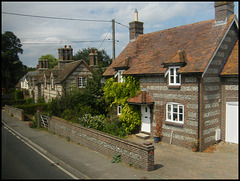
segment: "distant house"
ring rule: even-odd
[[[130,42],[104,73],[103,75],[107,77],[116,76],[118,80],[122,80],[122,76],[135,76],[139,78],[142,91],[135,97],[129,99],[129,104],[134,104],[141,109],[142,117],[141,132],[152,136],[157,123],[162,124],[162,141],[185,147],[190,147],[191,143],[197,138],[199,141],[199,150],[202,151],[211,145],[221,140],[229,142],[238,143],[238,38],[239,30],[238,21],[234,12],[234,3],[229,1],[215,2],[215,19],[205,21],[181,26],[146,34],[143,34],[143,23],[138,21],[136,13],[136,20],[129,23],[130,29]]]
[[[24,76],[27,77],[28,85],[29,86],[20,88],[26,88],[29,92],[30,97],[34,98],[35,102],[40,98],[43,97],[46,102],[50,101],[54,98],[59,97],[65,94],[68,90],[72,90],[75,88],[84,88],[87,82],[87,79],[92,76],[93,69],[98,65],[97,52],[89,54],[90,64],[89,66],[84,60],[80,60],[74,61],[72,60],[73,54],[73,50],[70,45],[68,49],[66,45],[64,48],[59,48],[58,50],[59,56],[59,60],[58,65],[53,68],[54,69],[49,69],[49,64],[48,60],[40,60],[37,67],[39,71],[36,71],[34,75],[27,76],[28,74]],[[25,83],[25,78],[23,82]]]

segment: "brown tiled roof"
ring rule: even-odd
[[[136,96],[136,97],[129,98],[127,102],[130,104],[153,104],[154,102],[150,95],[146,92],[148,91],[140,91]]]
[[[70,62],[72,63],[67,63],[65,64],[63,69],[59,76],[57,77],[55,81],[60,83],[61,82],[67,78],[82,62],[86,67],[87,68],[88,68],[91,73],[92,71],[92,69],[88,66],[86,62],[82,60],[77,60],[79,61]]]
[[[238,63],[239,59],[238,54],[239,53],[238,48],[238,39],[227,61],[220,75],[224,76],[231,75],[238,75]]]
[[[88,70],[92,72],[91,66],[90,68],[85,61],[81,60],[76,60],[78,61],[69,62],[71,63],[66,63],[63,68],[64,69],[57,69],[57,67],[54,67],[56,68],[50,70],[46,70],[43,72],[42,73],[37,82],[43,82],[44,78],[44,72],[46,76],[49,81],[50,75],[51,77],[51,72],[52,72],[55,79],[56,84],[57,83],[60,83],[66,79],[81,63],[85,65]]]
[[[130,59],[129,64],[129,68],[122,73],[126,75],[143,74],[162,74],[167,70],[162,63],[167,62],[176,55],[179,50],[184,50],[186,54],[187,64],[179,69],[179,73],[186,73],[203,72],[205,69],[210,59],[228,28],[235,15],[232,15],[229,20],[225,25],[212,26],[215,24],[215,19],[205,21],[182,26],[172,28],[147,34],[139,35],[135,41],[129,43],[125,48],[104,73],[103,76],[111,76],[115,74],[117,70],[115,69],[118,67],[124,67],[126,59]]]

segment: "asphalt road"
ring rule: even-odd
[[[2,126],[1,128],[2,140],[1,138],[2,153],[1,178],[4,179],[73,179],[70,176],[61,170],[54,164],[50,162],[35,151],[19,139],[22,139],[15,136]]]

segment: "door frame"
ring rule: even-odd
[[[146,134],[151,134],[151,106],[146,104],[142,104],[141,107],[141,130],[140,128],[141,131],[139,132],[148,133]],[[146,123],[149,123],[149,132],[145,130],[146,131],[142,130],[143,124],[143,116],[142,111],[143,113],[142,109],[143,111],[143,106],[146,107],[147,106],[149,110],[149,119],[147,120],[150,120]]]

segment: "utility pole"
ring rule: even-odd
[[[115,19],[112,19],[112,61],[116,60],[115,59]]]

